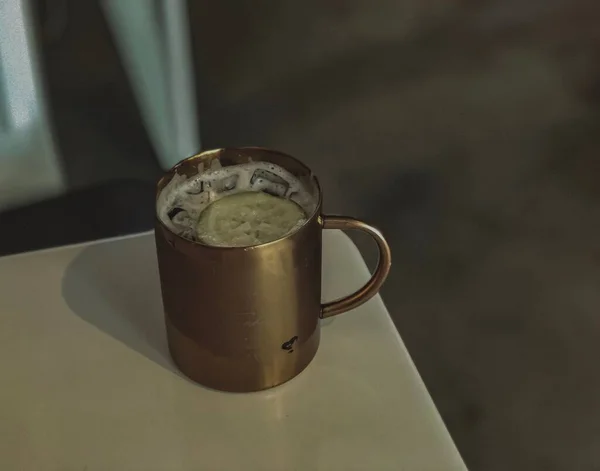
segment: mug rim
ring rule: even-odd
[[[322,190],[318,178],[309,167],[297,158],[283,152],[269,148],[256,146],[245,146],[241,147],[227,147],[205,150],[181,160],[174,165],[161,176],[156,185],[156,191],[154,203],[154,212],[155,220],[163,231],[183,242],[206,249],[219,250],[253,250],[269,246],[286,240],[300,232],[316,218],[319,218],[319,223],[321,226],[320,215],[322,203]],[[303,224],[283,236],[265,243],[247,246],[219,246],[209,245],[199,241],[195,241],[184,237],[172,231],[161,219],[158,214],[158,209],[156,204],[161,191],[177,172],[177,170],[192,160],[202,160],[206,158],[210,155],[226,151],[254,151],[252,150],[265,151],[271,153],[280,155],[293,161],[308,172],[315,185],[318,195],[316,205],[311,215],[307,217]]]

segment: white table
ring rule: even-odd
[[[379,296],[357,309],[322,323],[321,346],[312,364],[300,376],[279,387],[258,393],[232,394],[204,389],[181,376],[173,366],[166,351],[153,234],[142,235],[1,258],[0,262],[0,470],[38,471],[279,470],[453,471],[466,469]],[[368,272],[358,250],[346,236],[336,231],[324,231],[324,299],[346,294],[366,280]]]

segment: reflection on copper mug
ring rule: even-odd
[[[391,262],[390,248],[379,230],[363,222],[347,217],[321,215],[322,195],[317,179],[307,167],[296,159],[277,151],[259,148],[230,148],[203,152],[184,160],[171,169],[158,183],[158,194],[176,173],[190,177],[196,175],[201,161],[207,169],[213,159],[219,159],[221,166],[263,161],[278,165],[297,177],[315,198],[315,209],[300,228],[278,240],[250,247],[221,247],[204,245],[177,235],[157,217],[155,234],[168,342],[172,358],[183,373],[198,383],[214,389],[238,392],[258,391],[284,383],[304,370],[316,354],[320,339],[319,319],[337,315],[361,305],[376,294],[389,273]],[[367,233],[376,241],[379,251],[379,262],[370,280],[356,292],[337,300],[321,303],[322,229],[357,229]]]

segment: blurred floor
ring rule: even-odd
[[[375,5],[357,1],[190,2],[197,71],[201,130],[204,146],[262,145],[282,149],[306,161],[321,176],[327,211],[357,215],[382,226],[392,243],[396,263],[383,297],[470,470],[600,470],[600,378],[597,367],[600,299],[600,190],[595,181],[600,173],[600,4],[590,0],[543,0],[380,1]],[[121,176],[152,179],[159,171],[100,14],[79,2],[69,2],[72,17],[62,37],[47,46],[46,57],[55,116],[71,185],[83,186]]]

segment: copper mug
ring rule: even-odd
[[[231,392],[249,392],[274,387],[291,379],[304,370],[316,354],[320,338],[319,319],[335,316],[363,304],[376,294],[387,276],[391,265],[390,248],[379,230],[363,222],[347,217],[321,215],[322,194],[318,181],[309,168],[295,158],[276,151],[260,148],[229,148],[204,152],[186,159],[172,168],[158,183],[158,194],[176,173],[194,176],[201,161],[207,169],[213,159],[219,159],[222,166],[262,161],[276,164],[296,176],[315,197],[315,209],[302,227],[280,239],[256,246],[235,248],[209,246],[183,238],[170,230],[156,217],[156,244],[169,350],[176,365],[186,376],[207,387]],[[321,303],[322,229],[357,229],[367,233],[376,241],[379,251],[379,262],[370,280],[356,292],[337,300]]]

